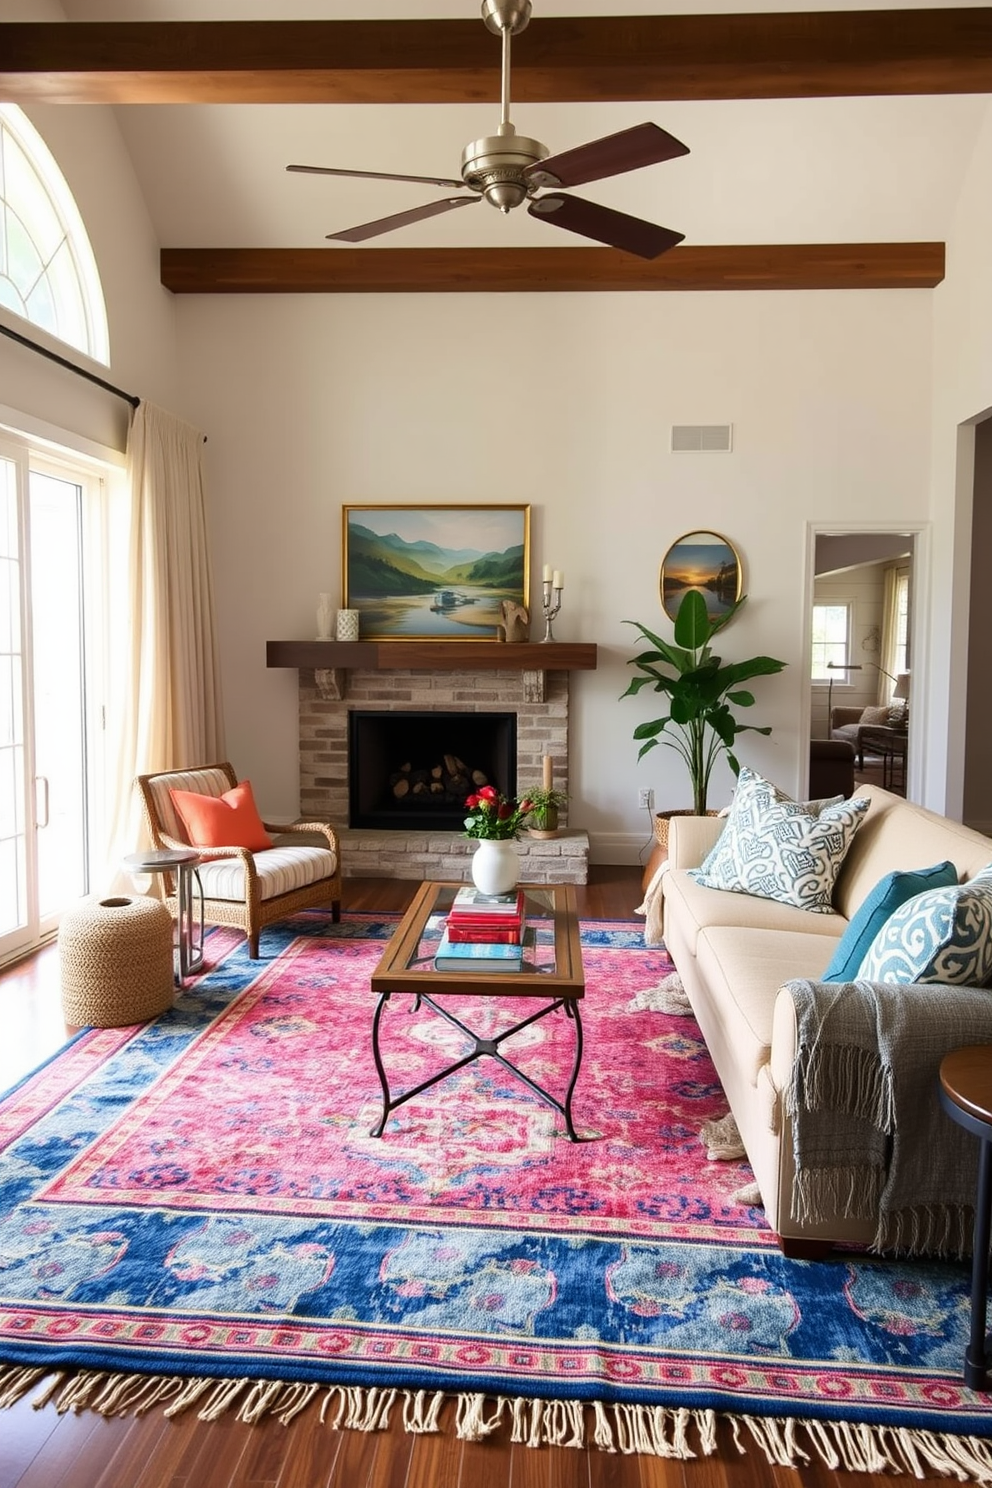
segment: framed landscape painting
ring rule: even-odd
[[[342,575],[343,608],[359,610],[362,639],[430,639],[497,640],[503,600],[529,607],[530,507],[525,505],[437,505],[429,506],[343,506]]]
[[[669,549],[662,562],[660,581],[660,594],[662,606],[669,618],[675,619],[683,596],[690,589],[697,589],[704,598],[708,614],[714,619],[725,613],[740,597],[742,590],[742,574],[740,557],[730,542],[719,534],[707,531],[693,531],[679,538]]]

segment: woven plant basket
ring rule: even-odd
[[[656,813],[654,819],[654,834],[657,842],[663,847],[668,849],[669,823],[671,818],[679,816],[692,816],[696,812],[689,808]]]
[[[173,921],[164,904],[147,898],[113,897],[83,905],[62,917],[58,934],[63,1016],[70,1027],[119,1027],[151,1020],[171,1006],[173,998]]]

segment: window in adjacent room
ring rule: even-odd
[[[44,331],[109,366],[109,342],[105,305],[95,260],[80,214],[64,177],[40,135],[17,106],[0,103],[0,304]]]
[[[853,612],[853,602],[813,603],[812,617],[811,676],[813,682],[827,684],[833,679],[839,682],[849,682],[848,674],[837,671],[850,659]]]

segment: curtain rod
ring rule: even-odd
[[[108,381],[16,331],[0,323],[0,333],[97,385],[127,402],[136,409],[139,405],[142,399],[119,388]]]

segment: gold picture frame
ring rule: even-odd
[[[662,560],[659,582],[660,602],[665,613],[674,621],[684,594],[694,588],[702,594],[711,618],[717,619],[728,611],[740,599],[743,588],[743,575],[740,555],[732,543],[723,535],[707,530],[693,530],[683,535],[670,546]]]
[[[342,607],[359,611],[360,636],[364,639],[497,641],[503,601],[529,608],[530,534],[530,505],[491,504],[461,505],[351,505],[342,507]]]

